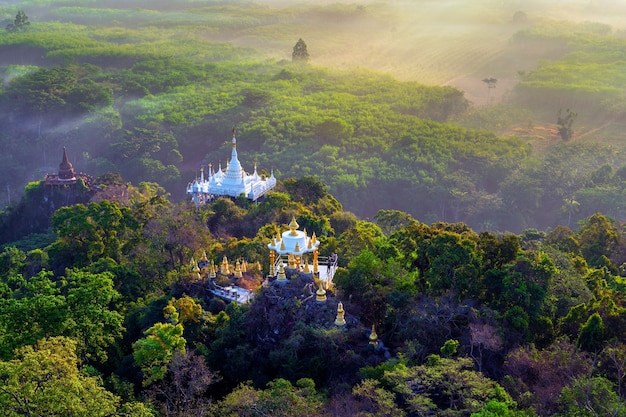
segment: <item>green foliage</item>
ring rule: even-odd
[[[397,395],[401,404],[404,404],[407,412],[420,414],[435,413],[444,413],[451,416],[459,416],[474,413],[491,400],[499,401],[514,407],[515,403],[502,387],[473,369],[473,364],[470,358],[440,358],[436,361],[427,361],[425,365],[409,367],[400,367],[393,371],[385,372],[383,379],[383,385],[392,387],[391,391]]]
[[[248,385],[243,384],[225,397],[218,405],[215,415],[232,417],[237,416],[249,416],[266,415],[279,416],[314,415],[321,407],[320,398],[316,391],[314,382],[309,379],[299,379],[294,387],[289,381],[280,378],[269,382],[265,390],[257,390]]]
[[[53,228],[59,239],[51,246],[50,251],[55,254],[57,262],[62,262],[62,266],[85,266],[89,263],[101,257],[109,257],[115,260],[120,260],[122,256],[122,240],[125,234],[137,226],[128,208],[122,208],[117,204],[106,200],[99,203],[91,203],[86,206],[82,204],[67,207],[63,207],[56,211],[52,217]]]
[[[146,386],[161,380],[165,377],[167,371],[167,367],[176,352],[185,353],[185,349],[186,341],[183,337],[183,327],[181,323],[157,323],[144,332],[145,337],[137,341],[133,345],[133,358],[144,374],[143,385]]]
[[[0,299],[0,329],[5,329],[0,335],[0,351],[3,358],[10,358],[15,349],[26,345],[30,345],[43,338],[53,336],[65,336],[73,338],[78,342],[77,349],[82,358],[102,362],[106,360],[108,348],[120,339],[124,329],[122,325],[123,319],[122,315],[114,309],[114,303],[119,297],[119,293],[113,289],[112,276],[108,273],[96,274],[75,270],[69,270],[65,279],[57,282],[53,281],[50,273],[43,271],[28,279],[20,282],[9,296]]]
[[[573,134],[573,130],[572,126],[578,115],[578,114],[567,109],[565,115],[562,115],[562,109],[559,109],[557,120],[558,132],[562,139],[566,141],[572,138]]]
[[[453,356],[457,353],[459,346],[459,342],[456,340],[451,339],[451,340],[446,341],[440,350],[443,357],[448,358],[452,357]]]
[[[13,22],[8,24],[7,24],[6,28],[7,32],[23,32],[28,30],[30,26],[30,22],[28,21],[28,17],[23,10],[19,10]]]
[[[562,413],[558,414],[565,416],[575,415],[584,417],[601,415],[610,416],[622,416],[626,415],[626,411],[623,410],[623,401],[615,390],[614,384],[603,377],[598,376],[589,378],[585,377],[580,377],[574,380],[572,384],[563,388],[559,401],[562,408]]]
[[[581,328],[577,342],[579,347],[584,350],[592,352],[599,350],[603,341],[605,332],[602,317],[597,313],[595,313],[590,316],[585,324]]]
[[[0,363],[0,405],[6,417],[29,415],[60,415],[91,416],[107,416],[115,413],[120,403],[120,399],[104,389],[98,377],[88,376],[79,369],[79,360],[76,353],[76,343],[70,339],[61,336],[41,340],[36,345],[23,347],[17,351],[15,359]]]
[[[305,62],[309,61],[310,57],[308,52],[306,43],[300,38],[297,42],[293,48],[292,59],[293,62]]]

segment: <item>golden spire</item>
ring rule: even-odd
[[[284,264],[281,263],[279,267],[279,269],[277,277],[277,281],[283,282],[286,281],[286,276],[284,268]]]
[[[207,261],[208,263],[208,258],[206,252],[207,251],[203,251],[201,258],[201,261]]]
[[[291,221],[289,225],[290,231],[291,229],[290,235],[293,236],[297,236],[296,230],[297,230],[299,226],[295,219],[295,216],[293,216]]]
[[[281,251],[285,251],[286,249],[284,240],[281,240],[281,244],[280,249]]]
[[[242,271],[241,264],[239,260],[237,260],[236,263],[234,272],[234,276],[237,278],[241,278],[242,276]]]
[[[376,333],[374,324],[373,323],[371,333],[369,337],[369,344],[374,346],[375,347],[379,346],[378,345],[378,336]]]
[[[312,243],[313,245],[316,241],[316,235],[314,231],[313,234],[311,238]]]
[[[275,267],[275,253],[273,249],[272,250],[271,248],[269,258],[270,256],[269,274],[270,276],[274,276],[275,272],[276,274]],[[261,270],[260,266],[259,269],[260,270]]]
[[[327,301],[326,292],[323,288],[321,283],[321,281],[318,289],[316,292],[316,301],[320,303],[326,302]]]
[[[300,252],[299,242],[296,242],[295,249],[294,248],[295,252]]]
[[[306,259],[303,259],[304,264],[304,268],[303,272],[306,274],[309,274],[311,272],[309,266],[308,261],[307,263]]]
[[[223,260],[221,264],[220,271],[220,273],[224,275],[228,275],[230,273],[229,269],[229,265],[227,257],[224,254]]]
[[[209,266],[209,278],[214,278],[216,277],[216,273],[215,266],[212,260]]]
[[[345,313],[344,311],[342,302],[339,302],[338,305],[337,310],[337,314],[335,322],[335,325],[339,326],[343,326],[347,324],[344,317]]]

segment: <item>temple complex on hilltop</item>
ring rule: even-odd
[[[238,159],[236,145],[236,130],[233,128],[232,149],[231,159],[224,171],[220,164],[218,169],[215,172],[210,164],[206,178],[204,168],[201,169],[200,178],[197,178],[187,186],[186,193],[190,196],[197,208],[211,201],[213,198],[221,196],[236,197],[243,195],[248,199],[255,201],[261,197],[268,191],[273,189],[276,184],[276,179],[272,172],[269,178],[259,175],[255,165],[253,174],[247,174],[242,167]]]
[[[68,157],[66,148],[64,146],[61,163],[57,174],[45,174],[43,184],[47,199],[53,196],[56,204],[67,205],[79,203],[98,202],[104,200],[115,201],[125,205],[128,201],[128,185],[124,183],[107,183],[107,187],[101,187],[95,184],[94,178],[90,175],[81,172],[76,174],[73,166]],[[61,200],[57,200],[60,196]]]
[[[87,186],[92,183],[93,179],[91,176],[81,173],[76,174],[73,167],[68,158],[66,148],[63,147],[62,161],[59,165],[59,170],[57,174],[47,174],[44,179],[44,186],[49,187],[71,187],[75,186],[79,178],[82,179],[83,183]]]

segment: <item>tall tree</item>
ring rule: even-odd
[[[28,416],[105,416],[114,415],[120,402],[120,398],[115,396],[102,387],[98,378],[80,372],[75,341],[64,337],[56,337],[42,340],[33,346],[27,346],[18,350],[16,359],[0,363],[0,414],[7,417]]]
[[[155,382],[162,380],[166,375],[168,366],[177,353],[184,355],[186,354],[186,341],[183,336],[183,325],[178,322],[178,314],[175,307],[170,304],[164,310],[165,316],[171,321],[168,323],[156,323],[144,332],[146,337],[137,341],[133,345],[133,356],[136,362],[139,366],[144,374],[143,384],[147,386]]]
[[[302,38],[300,38],[295,45],[293,49],[292,58],[292,62],[308,62],[310,58],[307,48],[306,44]]]
[[[23,10],[19,10],[15,18],[14,22],[10,23],[6,27],[7,32],[20,32],[28,30],[30,23],[27,16]]]
[[[574,122],[578,115],[576,112],[572,112],[569,108],[563,116],[562,109],[559,109],[557,120],[558,131],[562,139],[565,141],[569,140],[573,135],[573,130],[572,126]]]

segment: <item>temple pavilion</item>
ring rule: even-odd
[[[251,200],[255,201],[261,197],[268,191],[273,189],[276,185],[276,179],[272,172],[270,177],[260,176],[255,165],[253,174],[247,174],[244,170],[238,158],[237,152],[236,129],[233,130],[231,158],[225,170],[223,170],[220,163],[219,167],[215,172],[210,164],[206,177],[205,176],[204,168],[201,169],[200,178],[197,178],[187,186],[186,193],[190,195],[197,208],[209,202],[214,198],[219,196],[238,197],[242,195]]]

